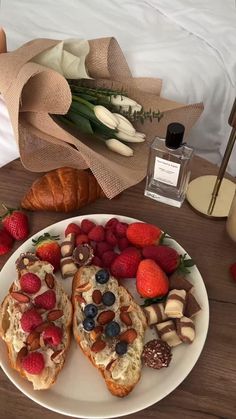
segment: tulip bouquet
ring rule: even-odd
[[[74,80],[69,80],[69,83],[72,95],[72,101],[68,114],[59,116],[59,120],[63,123],[75,128],[86,134],[92,135],[94,139],[103,141],[106,146],[111,150],[125,156],[133,156],[134,150],[125,143],[140,143],[145,141],[145,133],[137,132],[132,123],[134,121],[139,121],[143,122],[147,119],[158,118],[159,121],[163,115],[160,112],[144,111],[141,105],[127,96],[125,92],[102,88],[97,88],[87,87],[76,84]]]

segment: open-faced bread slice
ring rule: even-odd
[[[49,388],[55,381],[59,372],[63,367],[68,349],[70,344],[71,335],[70,328],[72,320],[72,305],[67,295],[53,274],[53,266],[47,262],[37,261],[28,264],[26,268],[20,271],[18,277],[13,283],[9,291],[0,308],[0,334],[7,346],[10,365],[24,377],[33,383],[33,388],[39,390]],[[20,279],[23,275],[30,272],[36,274],[40,279],[40,289],[35,293],[29,293],[22,290]],[[25,367],[26,356],[35,352],[39,353],[44,366],[40,373],[29,373],[27,369],[36,367],[30,364],[26,370]],[[30,323],[32,311],[36,313],[37,326]],[[25,316],[27,325],[22,328],[22,316]],[[30,315],[24,315],[31,311]],[[43,300],[40,296],[44,294]],[[51,337],[51,332],[54,337]]]
[[[101,373],[105,380],[107,387],[113,395],[121,397],[127,396],[140,379],[141,371],[141,356],[143,348],[146,323],[145,317],[140,307],[129,293],[123,286],[119,285],[117,280],[113,277],[107,271],[95,266],[84,266],[79,269],[75,275],[73,281],[72,300],[74,308],[73,328],[74,336],[84,353]],[[91,303],[95,305],[97,309],[97,314],[93,317],[94,327],[91,331],[87,331],[85,325],[84,321],[86,317],[86,306]],[[104,299],[103,297],[106,292],[112,292],[115,297],[115,301],[110,305],[112,298],[108,305],[104,304]],[[111,322],[118,324],[119,333],[111,337],[109,335]],[[104,272],[110,277],[106,283],[99,283],[97,279],[102,276]],[[117,348],[119,348],[118,352],[123,352],[126,345],[126,351],[122,354],[117,354]],[[126,343],[121,345],[120,342]]]

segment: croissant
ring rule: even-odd
[[[40,210],[48,211],[67,212],[73,211],[86,205],[105,195],[93,174],[87,171],[74,169],[69,167],[63,167],[52,171],[44,175],[35,181],[22,200],[21,203],[22,208],[35,211]]]

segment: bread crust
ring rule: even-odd
[[[3,301],[0,307],[0,335],[4,341],[7,347],[9,363],[12,368],[17,371],[21,376],[29,381],[31,381],[35,390],[42,390],[50,388],[55,382],[59,373],[63,368],[67,353],[69,349],[71,340],[71,326],[73,317],[72,304],[62,287],[54,276],[54,289],[61,297],[60,304],[55,307],[55,309],[64,306],[63,327],[63,347],[60,355],[58,355],[58,363],[52,361],[52,365],[46,366],[40,375],[34,375],[28,374],[25,370],[21,368],[21,364],[17,360],[17,351],[13,344],[14,340],[13,334],[10,338],[8,334],[11,322],[11,316],[9,313],[13,314],[17,312],[17,302],[11,297],[11,292],[16,289],[15,281],[11,286],[8,294]],[[45,265],[49,263],[39,261],[29,265],[31,270],[33,264]],[[46,347],[40,349],[44,355],[49,348],[45,346]]]
[[[131,383],[126,383],[125,377],[122,381],[114,379],[111,374],[110,369],[104,366],[98,365],[95,361],[89,346],[86,349],[82,337],[78,331],[78,323],[77,316],[79,310],[81,313],[81,307],[76,297],[78,294],[77,289],[83,284],[83,274],[86,269],[87,272],[91,271],[91,276],[93,270],[98,270],[101,269],[93,266],[85,266],[87,267],[82,267],[78,270],[73,279],[72,292],[72,302],[74,311],[73,318],[73,328],[74,336],[76,340],[83,352],[94,366],[99,370],[104,379],[108,389],[114,396],[121,397],[127,396],[134,388],[140,379],[141,375],[141,356],[144,338],[144,333],[147,326],[145,317],[141,308],[134,300],[130,293],[113,278],[117,283],[117,293],[122,294],[122,299],[124,298],[126,304],[130,306],[130,312],[133,316],[136,315],[139,320],[140,328],[138,337],[142,341],[142,345],[139,356],[140,357],[139,370]],[[127,355],[123,355],[124,358]]]

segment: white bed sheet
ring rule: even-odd
[[[107,36],[116,37],[126,57],[127,61],[134,76],[147,76],[163,78],[162,96],[185,103],[191,103],[203,101],[205,109],[201,117],[191,132],[188,141],[195,149],[196,153],[215,163],[220,163],[223,155],[230,131],[227,121],[236,93],[236,15],[235,2],[231,0],[146,0],[37,0],[2,0],[0,11],[0,24],[7,32],[8,49],[11,50],[34,38],[43,37],[58,39],[73,37],[89,39]],[[0,166],[18,156],[18,152],[3,102],[1,99],[0,104]],[[234,148],[228,169],[236,177],[236,150]]]

